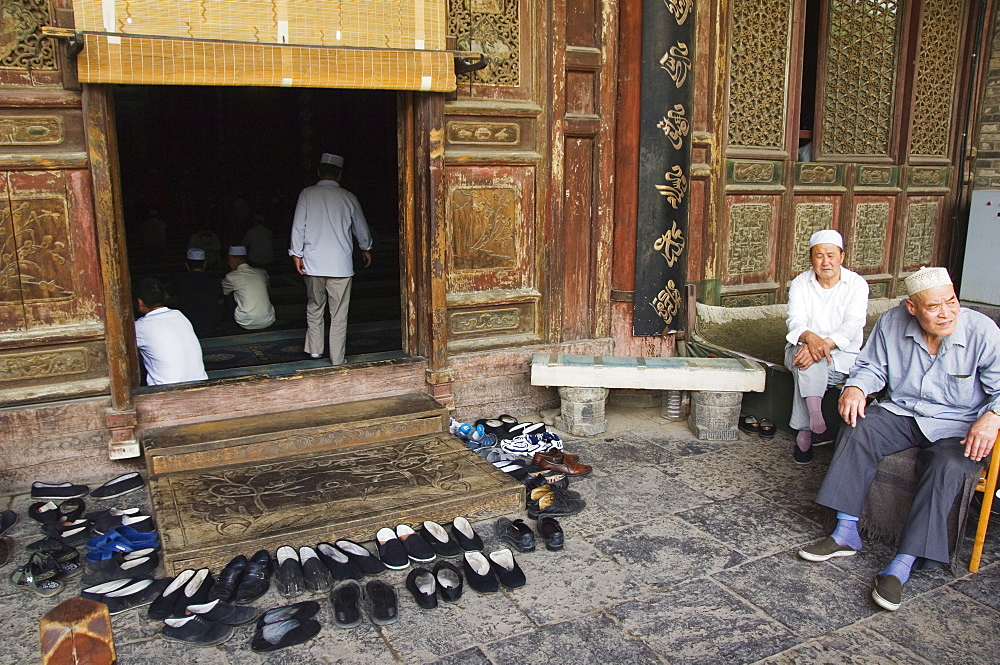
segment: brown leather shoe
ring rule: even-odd
[[[580,476],[588,474],[592,471],[592,466],[579,463],[564,456],[560,450],[557,456],[550,451],[545,453],[540,452],[535,454],[533,458],[533,462],[539,469],[556,471],[563,474],[573,476]]]

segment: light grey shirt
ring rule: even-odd
[[[275,311],[269,299],[269,276],[265,270],[251,267],[248,263],[243,263],[234,270],[228,273],[222,282],[223,294],[235,293],[236,307],[234,314],[235,322],[244,329],[253,330],[263,329],[273,324],[276,318]]]
[[[965,437],[972,423],[989,409],[1000,407],[1000,330],[990,318],[973,310],[961,308],[954,333],[942,340],[936,356],[930,355],[918,320],[908,313],[905,301],[880,317],[868,341],[857,358],[846,385],[859,387],[868,395],[887,385],[888,393],[881,406],[892,413],[913,417],[923,434],[931,441],[952,437]]]
[[[352,260],[353,247],[352,232],[362,250],[371,250],[373,240],[357,198],[333,180],[320,180],[317,184],[306,188],[300,193],[294,214],[289,255],[302,258],[306,275],[330,277],[349,277],[354,275]]]

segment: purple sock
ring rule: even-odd
[[[809,430],[800,430],[796,437],[796,444],[800,450],[804,452],[810,450],[812,443],[812,432]]]
[[[810,423],[810,430],[818,434],[824,433],[827,428],[822,412],[822,397],[815,396],[805,398],[809,413]]]

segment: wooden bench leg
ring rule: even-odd
[[[116,657],[108,608],[105,604],[78,597],[60,603],[41,618],[39,630],[43,665],[114,665]]]
[[[591,436],[605,432],[607,428],[607,424],[605,416],[605,405],[609,390],[604,388],[559,387],[559,393],[561,400],[561,411],[555,422],[555,427],[575,436]]]

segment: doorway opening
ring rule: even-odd
[[[329,358],[314,360],[304,353],[306,290],[287,253],[296,200],[301,189],[316,182],[319,156],[326,151],[345,157],[342,185],[357,196],[374,238],[372,266],[363,269],[357,250],[348,321],[347,363],[403,357],[402,347],[397,94],[389,91],[359,90],[168,86],[114,86],[114,93],[122,203],[131,278],[157,277],[169,292],[187,270],[185,258],[188,247],[206,248],[205,271],[220,279],[226,275],[225,254],[229,245],[246,245],[247,231],[260,219],[272,238],[273,258],[257,257],[269,276],[269,293],[276,321],[263,330],[245,330],[234,323],[224,304],[218,307],[218,326],[202,326],[199,334],[210,379],[256,374],[275,376],[329,364]]]

